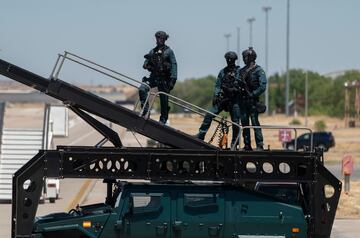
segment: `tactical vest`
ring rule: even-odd
[[[237,70],[239,69],[239,66],[234,66],[236,67],[226,67],[224,70],[224,77],[221,84],[221,87],[224,91],[225,90],[228,88],[233,88],[235,83]]]
[[[241,73],[242,80],[244,80],[247,86],[249,91],[251,92],[257,89],[260,85],[260,83],[259,78],[255,78],[253,79],[252,75],[259,66],[257,65],[256,65],[253,67],[244,69]]]
[[[170,75],[171,65],[170,60],[165,57],[164,52],[170,47],[166,46],[161,46],[163,47],[156,47],[152,50],[152,54],[149,55],[149,63],[153,68],[153,69],[152,73],[157,76],[168,76]]]

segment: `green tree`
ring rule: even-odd
[[[212,101],[214,92],[214,88],[216,79],[214,76],[208,76],[196,79],[190,79],[178,82],[175,87],[171,94],[193,104],[203,108],[208,109],[212,106]],[[176,107],[175,111],[179,112],[183,109]]]
[[[360,78],[360,71],[348,71],[344,74],[334,79],[329,78],[308,70],[308,88],[309,110],[309,115],[326,115],[339,117],[343,117],[344,113],[344,94],[345,90],[344,85],[345,82],[351,82]],[[171,94],[208,110],[211,106],[216,78],[210,75],[205,77],[195,79],[195,78],[177,82],[175,87]],[[269,110],[283,113],[285,106],[285,73],[276,73],[269,77]],[[297,103],[297,110],[300,114],[304,114],[305,100],[305,83],[306,71],[299,69],[292,69],[290,72],[290,100],[295,100]],[[183,108],[172,106],[172,112],[182,112]],[[354,89],[350,95],[352,105],[354,100]],[[354,114],[354,107],[352,106],[350,112]]]

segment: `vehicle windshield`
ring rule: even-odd
[[[306,134],[304,134],[299,137],[299,139],[304,140],[309,140],[310,138],[310,134],[308,133]]]
[[[295,185],[261,185],[258,189],[258,191],[265,193],[280,199],[288,203],[298,205],[299,203],[299,194],[298,187]]]

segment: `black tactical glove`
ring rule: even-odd
[[[147,83],[149,83],[149,78],[148,78],[144,76],[142,79],[142,82]]]
[[[218,104],[220,100],[220,96],[218,95],[217,95],[213,97],[212,105],[214,106]]]
[[[253,93],[249,93],[249,99],[253,101],[255,100],[255,95]]]
[[[239,87],[242,88],[246,88],[247,85],[246,84],[244,81],[241,80],[237,82],[239,82]]]
[[[153,67],[152,66],[148,64],[144,64],[143,67],[145,69],[149,71],[150,72],[154,71],[153,70]]]
[[[177,79],[175,78],[170,78],[169,85],[169,90],[172,90],[174,87]]]

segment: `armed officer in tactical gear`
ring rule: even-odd
[[[239,101],[240,108],[240,112],[241,122],[242,126],[249,126],[249,117],[253,126],[260,126],[258,118],[258,114],[264,112],[266,108],[259,100],[260,95],[266,90],[267,79],[264,70],[259,66],[255,62],[257,55],[253,48],[249,47],[250,48],[242,52],[243,59],[245,66],[240,70],[241,84],[240,103]],[[262,132],[260,128],[254,128],[255,139],[257,148],[257,150],[263,150],[263,137]],[[244,150],[252,150],[251,144],[250,131],[249,129],[244,129],[243,131],[244,145],[245,143]]]
[[[213,106],[209,111],[217,115],[224,110],[229,112],[231,116],[231,119],[234,123],[239,124],[240,113],[239,110],[239,94],[240,90],[239,86],[240,80],[240,67],[236,65],[236,60],[239,58],[235,52],[229,51],[224,56],[227,62],[227,66],[221,70],[217,78],[215,86],[213,101]],[[215,116],[210,114],[206,114],[197,134],[197,138],[204,140],[206,134],[211,124],[212,120]],[[239,133],[239,128],[233,125],[232,130],[233,129],[231,146],[233,146]]]
[[[152,88],[157,87],[159,91],[163,92],[168,93],[174,88],[177,78],[177,64],[174,52],[170,47],[165,44],[165,41],[169,38],[168,34],[163,31],[159,31],[155,33],[156,43],[156,47],[152,49],[149,53],[144,56],[145,61],[142,67],[150,72],[150,76],[142,78],[144,83],[145,82]],[[160,103],[161,109],[160,122],[165,124],[168,118],[168,113],[170,108],[168,105],[168,96],[166,95],[160,94]],[[149,104],[147,102],[145,106],[145,103],[149,89],[145,85],[141,85],[139,89],[139,96],[144,115],[148,112],[149,108]]]

